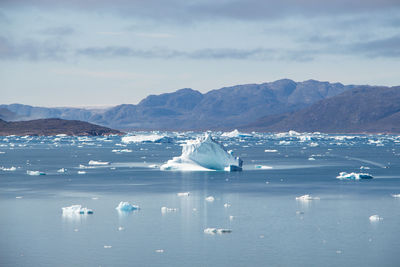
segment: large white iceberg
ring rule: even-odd
[[[170,137],[162,135],[152,134],[150,135],[138,135],[126,136],[122,137],[122,142],[127,144],[132,143],[141,143],[145,142],[150,143],[167,143],[171,142],[172,139]]]
[[[357,173],[351,172],[353,173],[340,172],[339,176],[335,177],[338,179],[345,180],[354,180],[367,179],[371,179],[374,177],[367,173]]]
[[[228,171],[241,171],[243,162],[239,157],[235,157],[230,153],[227,152],[220,144],[213,140],[209,133],[204,136],[195,140],[190,140],[183,144],[182,155],[178,157],[175,157],[160,167],[161,170],[197,171],[223,170]]]
[[[251,134],[243,133],[240,132],[236,129],[230,132],[225,132],[220,136],[225,137],[233,138],[236,137],[252,137],[252,135]]]
[[[93,214],[93,210],[86,208],[82,208],[82,206],[80,205],[74,205],[67,207],[63,207],[62,210],[64,215],[69,215],[86,214]]]

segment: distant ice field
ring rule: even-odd
[[[243,172],[204,170],[160,170],[161,166],[173,158],[181,156],[183,143],[205,135],[197,132],[134,132],[127,136],[91,137],[56,136],[52,137],[10,136],[0,138],[0,266],[378,266],[398,266],[400,259],[400,197],[400,154],[400,136],[388,135],[332,135],[317,133],[298,133],[293,131],[277,134],[243,133],[233,131],[228,133],[212,132],[211,136],[227,151],[243,159]],[[372,179],[338,179],[340,172],[371,175]],[[62,208],[80,205],[94,213],[63,212]],[[116,209],[121,202],[128,202],[139,209]]]

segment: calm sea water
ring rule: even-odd
[[[258,135],[244,138],[216,138],[244,160],[244,172],[170,172],[148,167],[155,164],[159,165],[181,153],[180,141],[194,138],[196,134],[165,133],[173,138],[170,143],[159,143],[122,144],[121,137],[97,138],[55,137],[0,137],[0,167],[9,168],[16,167],[16,171],[0,170],[0,266],[400,266],[400,199],[391,195],[400,193],[400,138],[396,136],[345,136],[313,134]],[[63,216],[61,208],[78,203],[95,211],[92,215]],[[342,181],[335,178],[341,171],[370,173],[375,179],[358,181]],[[121,200],[140,206],[141,210],[129,213],[119,213],[115,208]],[[232,233],[209,235],[203,230],[210,227],[231,229]],[[79,165],[87,166],[90,160],[107,161],[109,165],[80,170]],[[296,197],[309,194],[320,200],[297,201]],[[43,172],[47,175],[33,176],[27,175],[27,170]],[[163,205],[178,211],[161,214]],[[378,214],[383,220],[371,222],[368,217]],[[188,197],[178,197],[177,192],[191,192]],[[215,196],[215,202],[204,201],[207,196]],[[56,172],[65,167],[66,173]],[[114,150],[129,149],[123,153]],[[261,169],[260,165],[273,168]],[[370,168],[360,171],[361,166]]]

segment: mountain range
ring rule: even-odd
[[[284,131],[292,129],[303,131],[350,132],[378,132],[382,131],[399,132],[398,124],[400,116],[395,114],[398,110],[400,92],[399,87],[390,87],[355,85],[348,85],[310,80],[302,82],[297,82],[288,79],[276,80],[278,81],[259,84],[247,84],[221,88],[204,93],[188,88],[178,90],[174,92],[157,95],[150,95],[137,104],[123,104],[106,109],[56,108],[34,107],[20,104],[0,105],[0,119],[9,121],[26,120],[45,118],[59,118],[73,120],[80,120],[118,129],[131,130],[227,130],[238,128],[245,130],[272,131]]]

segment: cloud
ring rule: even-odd
[[[40,33],[46,35],[57,36],[61,36],[70,35],[76,32],[75,31],[72,27],[65,26],[61,26],[63,27],[52,27],[41,30]]]
[[[400,34],[389,37],[378,39],[373,40],[354,44],[349,47],[349,52],[352,53],[364,54],[365,56],[372,57],[385,57],[396,58],[400,57]]]
[[[63,43],[54,40],[50,40],[39,42],[35,40],[27,39],[23,41],[18,43],[8,39],[4,36],[0,36],[0,59],[3,60],[24,59],[33,61],[42,60],[63,60],[67,50]]]

